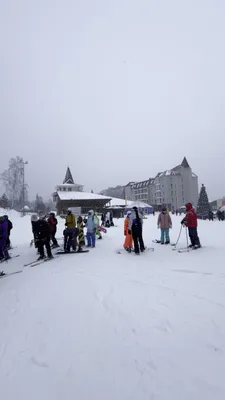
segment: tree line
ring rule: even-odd
[[[13,209],[17,211],[22,211],[24,206],[28,206],[31,211],[44,213],[53,210],[53,204],[52,200],[47,201],[49,202],[44,202],[43,198],[38,193],[34,201],[29,201],[28,190],[28,185],[24,181],[24,161],[22,157],[18,156],[9,160],[8,167],[0,176],[0,178],[3,184],[5,191],[0,197],[0,208],[9,209]]]

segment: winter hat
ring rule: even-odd
[[[133,209],[135,211],[137,211],[137,206],[134,206]]]
[[[133,212],[129,211],[127,212],[127,216],[131,215],[132,213]]]
[[[72,209],[70,208],[68,208],[68,212],[72,212]]]
[[[190,211],[192,208],[192,203],[187,203],[185,206],[187,211]]]
[[[32,214],[31,217],[31,222],[35,222],[39,219],[38,218],[36,214]]]

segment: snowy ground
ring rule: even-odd
[[[133,254],[115,254],[123,242],[123,220],[116,220],[117,227],[109,229],[103,240],[97,242],[97,248],[86,254],[62,256],[48,263],[32,268],[26,267],[22,273],[0,279],[0,397],[4,400],[193,400],[225,400],[225,390],[225,223],[200,221],[199,232],[204,249],[182,254],[175,252],[171,248],[153,244],[155,252],[149,251],[138,257]],[[36,258],[34,249],[28,248],[31,238],[29,217],[20,218],[13,214],[14,230],[12,234],[13,254],[20,253],[19,257],[4,265],[4,271],[20,270],[23,264]],[[157,238],[156,217],[151,216],[144,224],[145,245],[152,246],[152,239]],[[180,227],[180,217],[173,217],[172,241],[176,240]],[[60,222],[58,236],[62,236],[63,221]],[[180,246],[185,245],[185,234],[183,233]]]

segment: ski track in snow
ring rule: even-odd
[[[123,221],[119,220],[116,228],[110,228],[102,241],[97,241],[97,247],[86,254],[67,257],[62,256],[48,263],[32,268],[26,267],[23,274],[16,274],[0,280],[0,366],[1,398],[8,400],[19,398],[26,400],[60,400],[64,397],[68,400],[150,400],[224,400],[225,392],[224,372],[225,368],[225,302],[224,259],[225,255],[224,232],[225,225],[200,221],[199,232],[204,249],[188,253],[178,253],[170,247],[164,247],[154,244],[155,252],[147,252],[137,257],[124,252],[122,257],[115,252],[123,243]],[[12,234],[12,240],[21,256],[4,265],[4,269],[10,272],[21,269],[21,265],[35,259],[35,250],[28,247],[31,237],[29,216],[14,221],[15,229]],[[150,216],[144,223],[144,237],[146,246],[152,246],[152,240],[156,235],[156,217]],[[171,241],[176,241],[180,227],[180,218],[174,217]],[[183,231],[179,245],[184,248],[186,239]],[[65,221],[59,221],[59,237]],[[25,237],[26,243],[20,241]]]

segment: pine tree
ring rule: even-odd
[[[208,215],[211,210],[209,203],[208,196],[204,184],[202,184],[202,185],[199,196],[197,208],[197,214],[200,216],[208,216]]]
[[[0,207],[5,209],[9,208],[9,201],[5,193],[4,193],[0,199]]]

